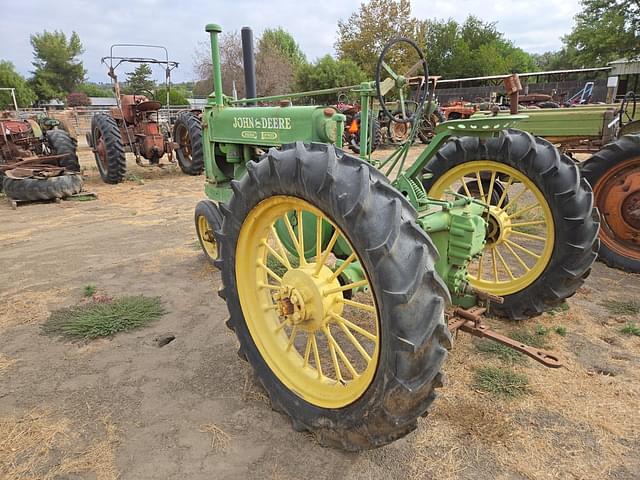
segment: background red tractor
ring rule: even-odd
[[[203,160],[193,152],[191,145],[197,141],[191,137],[200,133],[193,128],[179,128],[186,122],[193,122],[192,115],[189,111],[178,116],[176,123],[177,130],[187,132],[178,139],[178,143],[174,142],[171,136],[168,119],[163,119],[160,114],[162,103],[154,98],[152,92],[143,92],[131,94],[121,94],[116,70],[122,63],[161,65],[165,72],[166,105],[168,109],[170,102],[170,72],[178,66],[177,62],[169,61],[166,48],[161,46],[126,44],[111,45],[110,56],[102,58],[102,62],[109,67],[108,75],[112,80],[117,106],[111,108],[109,114],[97,114],[92,117],[91,132],[87,134],[87,142],[93,150],[100,175],[104,182],[115,184],[124,180],[126,172],[126,151],[134,154],[139,165],[160,165],[160,159],[166,154],[173,163],[173,151],[177,150],[178,163],[185,174],[196,175],[203,172]],[[113,51],[115,47],[142,47],[163,49],[166,59],[114,56]],[[148,160],[148,164],[143,164],[142,158]]]

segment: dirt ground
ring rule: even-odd
[[[294,432],[287,418],[273,411],[246,364],[236,356],[236,338],[225,328],[226,306],[216,293],[221,275],[206,264],[197,244],[192,220],[194,206],[203,196],[203,177],[187,177],[173,167],[149,170],[129,165],[129,180],[116,186],[101,183],[89,152],[82,153],[87,189],[98,194],[96,201],[21,206],[15,212],[0,200],[0,478],[5,479],[302,479],[636,479],[640,477],[640,337],[623,336],[619,330],[633,318],[612,315],[602,302],[640,298],[640,278],[596,264],[584,287],[568,303],[569,307],[526,322],[529,330],[547,328],[549,347],[560,354],[566,366],[554,371],[529,361],[508,367],[530,378],[529,394],[513,399],[501,399],[473,388],[473,371],[481,365],[505,366],[502,360],[478,351],[475,341],[461,333],[445,366],[448,379],[429,416],[420,420],[417,431],[387,447],[355,455],[321,447],[307,434]],[[169,313],[147,328],[88,343],[73,343],[42,334],[41,325],[52,310],[81,302],[84,286],[92,284],[104,295],[142,294],[162,297]],[[506,333],[524,326],[490,319],[491,326]],[[156,339],[164,334],[176,335],[174,341],[160,348]],[[553,332],[554,327],[566,327],[566,337]]]

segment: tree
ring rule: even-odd
[[[336,60],[328,54],[318,60],[313,64],[306,64],[300,67],[296,74],[296,82],[299,89],[305,91],[332,88],[342,86],[356,85],[364,81],[367,77],[356,63],[350,60]],[[322,102],[334,102],[336,99],[336,95],[331,95],[317,96],[316,99]]]
[[[169,93],[169,101],[172,106],[185,106],[190,104],[187,97],[187,92],[182,89],[176,88],[171,88]],[[154,96],[155,100],[159,101],[163,105],[167,105],[166,98],[166,88],[163,86],[156,90]]]
[[[492,75],[531,71],[536,66],[533,57],[504,38],[503,34],[496,29],[495,23],[485,22],[470,14],[461,26],[454,19],[445,20],[429,20],[422,22],[418,27],[418,37],[423,39],[421,43],[426,53],[431,73],[449,78],[455,78]]]
[[[30,36],[30,41],[34,51],[34,59],[32,63],[35,68],[33,77],[30,82],[39,100],[61,99],[65,98],[67,94],[76,89],[83,80],[86,72],[81,61],[77,58],[83,53],[83,46],[77,33],[73,32],[68,41],[65,33],[58,31],[51,32],[45,31]]]
[[[151,79],[152,71],[150,65],[143,63],[137,66],[133,72],[126,73],[127,78],[126,83],[125,93],[136,94],[142,94],[146,92],[152,92],[155,87],[155,81]]]
[[[274,29],[266,29],[258,41],[257,47],[258,52],[265,51],[274,50],[284,57],[295,67],[299,66],[307,62],[306,57],[295,40],[292,35],[281,27]]]
[[[88,82],[86,82],[79,85],[77,91],[85,93],[88,97],[111,97],[113,94],[111,85],[105,84],[99,84]]]
[[[0,87],[9,88],[15,88],[16,99],[19,107],[30,107],[35,101],[37,97],[26,81],[20,74],[16,72],[14,65],[8,61],[0,60]],[[13,100],[9,91],[0,91],[0,109],[9,108],[13,108]]]
[[[353,61],[366,73],[369,78],[373,77],[376,63],[384,45],[394,37],[402,36],[415,39],[418,25],[417,19],[411,17],[411,6],[409,0],[371,0],[368,4],[361,3],[359,10],[351,14],[346,21],[338,21],[338,39],[334,45],[339,59]]]
[[[581,0],[582,10],[575,17],[576,23],[571,33],[563,38],[566,49],[575,49],[575,64],[582,66],[599,66],[619,58],[633,58],[640,55],[640,2],[636,0]]]

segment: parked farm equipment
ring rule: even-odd
[[[7,111],[0,115],[0,183],[6,195],[13,200],[46,200],[66,197],[80,192],[83,184],[81,176],[77,174],[80,169],[76,152],[76,141],[64,130],[57,128],[56,120],[43,118],[23,120]],[[43,131],[41,124],[46,124],[49,130]]]
[[[164,68],[165,78],[166,106],[170,104],[170,81],[171,71],[178,67],[178,63],[169,60],[166,48],[161,46],[132,44],[116,44],[111,46],[110,55],[100,60],[109,67],[108,74],[112,80],[117,106],[112,108],[109,114],[97,114],[92,117],[91,132],[87,134],[87,142],[93,150],[100,175],[104,182],[114,184],[123,181],[126,173],[126,152],[134,153],[137,165],[160,165],[160,159],[166,154],[173,163],[173,153],[176,149],[179,167],[187,174],[197,175],[203,172],[202,158],[192,155],[191,141],[194,134],[199,135],[199,120],[196,115],[193,121],[191,111],[180,114],[176,122],[173,140],[171,135],[169,121],[160,118],[161,102],[153,99],[153,92],[135,92],[131,94],[122,94],[116,71],[121,64],[144,64],[159,65]],[[161,49],[164,53],[164,59],[114,56],[114,48],[129,47]],[[196,131],[192,126],[195,120],[198,124]],[[148,160],[149,164],[144,164],[140,158]]]
[[[480,316],[491,306],[493,313],[514,319],[527,319],[560,304],[581,286],[594,261],[598,227],[590,186],[581,180],[575,164],[546,141],[512,128],[525,118],[521,116],[450,121],[435,127],[433,139],[413,163],[406,159],[429,91],[425,82],[413,112],[405,105],[407,79],[417,73],[429,79],[426,57],[410,39],[395,39],[386,45],[378,60],[375,80],[351,87],[235,101],[223,96],[218,45],[219,26],[209,24],[215,90],[202,114],[207,199],[196,206],[196,230],[206,255],[221,269],[223,285],[219,293],[226,301],[230,316],[227,324],[240,341],[239,356],[249,362],[268,393],[273,407],[291,417],[294,429],[311,431],[321,443],[351,450],[379,447],[414,431],[417,418],[426,413],[442,383],[441,368],[457,330],[499,341],[553,368],[561,364],[553,354],[523,345],[487,329]],[[371,104],[375,98],[389,120],[411,123],[410,138],[384,160],[373,161],[362,147],[358,158],[341,151],[345,116],[335,109],[311,106],[247,107],[239,106],[339,92],[347,89],[361,97],[361,145],[368,145]],[[407,59],[407,52],[420,60],[401,76],[391,59]],[[400,118],[388,107],[390,95],[399,100]]]
[[[593,153],[591,157],[579,165],[582,175],[593,187],[596,205],[602,217],[599,258],[610,266],[631,272],[640,273],[640,113],[634,92],[629,92],[621,104],[583,105],[566,108],[524,111],[528,117],[519,123],[519,128],[537,136],[543,137],[570,155],[577,153]],[[477,115],[473,118],[482,118]]]

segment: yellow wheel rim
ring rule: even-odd
[[[455,196],[453,192],[477,198],[490,208],[486,218],[488,225],[487,244],[480,257],[469,265],[469,283],[475,288],[497,295],[509,295],[525,289],[541,275],[551,259],[554,243],[554,223],[550,207],[539,188],[522,172],[502,163],[488,160],[480,160],[463,163],[449,170],[433,184],[428,194],[431,198],[453,200]]]
[[[339,280],[349,266],[360,260],[355,250],[343,263],[337,263],[331,251],[339,239],[349,242],[340,229],[318,209],[302,199],[288,196],[275,196],[262,201],[250,212],[241,228],[236,253],[236,282],[243,315],[250,334],[261,356],[278,379],[289,389],[309,403],[322,408],[341,408],[354,402],[361,397],[373,380],[377,368],[380,340],[380,329],[375,297],[367,277],[342,285]],[[276,232],[275,224],[282,221],[297,253],[297,257],[288,254]],[[304,233],[303,212],[306,220],[313,214],[316,226],[313,237]],[[310,241],[316,241],[315,251],[321,254],[308,260],[301,253]],[[325,223],[333,226],[333,233],[328,241],[315,232],[321,232]],[[357,291],[350,299],[348,293]]]
[[[197,232],[204,250],[207,255],[211,258],[215,260],[218,256],[218,246],[214,236],[212,227],[209,224],[205,216],[203,215],[199,215],[197,223]]]

